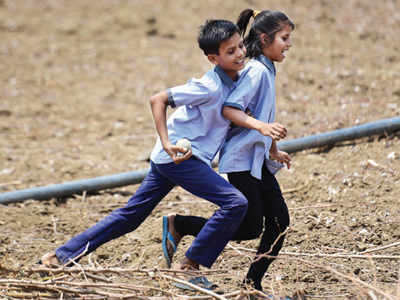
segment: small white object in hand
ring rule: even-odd
[[[189,140],[185,138],[184,138],[177,140],[176,146],[177,146],[181,147],[185,149],[185,153],[190,150],[191,150],[191,144]]]

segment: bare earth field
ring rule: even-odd
[[[393,117],[400,116],[400,3],[396,0],[371,1],[363,0],[248,1],[218,0],[200,1],[98,0],[0,0],[0,193],[4,192],[144,169],[149,167],[147,159],[156,138],[148,100],[153,93],[199,76],[211,67],[197,46],[196,37],[199,25],[209,18],[236,19],[243,8],[276,9],[286,12],[298,26],[293,34],[293,45],[285,62],[277,65],[277,121],[286,125],[291,139]],[[296,290],[304,290],[309,299],[400,299],[400,205],[400,132],[350,141],[321,149],[313,149],[293,154],[293,168],[277,174],[291,213],[291,225],[282,253],[268,271],[262,285],[268,293],[292,295]],[[136,270],[166,269],[161,249],[161,217],[172,212],[210,216],[216,208],[177,187],[167,196],[138,230],[105,245],[81,261],[81,268],[120,268],[120,272],[95,272],[64,273],[41,277],[38,272],[30,272],[39,258],[125,203],[139,186],[132,185],[95,194],[43,201],[30,200],[20,203],[0,206],[0,299],[100,299],[126,296],[135,299],[188,296],[206,299],[205,293],[183,291],[174,287],[172,279],[160,275],[174,275],[163,271],[141,273]],[[208,278],[218,283],[225,293],[237,292],[259,242],[255,241],[239,243],[231,242],[213,267]],[[177,259],[181,259],[192,238],[185,238],[177,251]],[[73,282],[81,284],[95,282],[93,287],[71,286]],[[132,291],[122,283],[137,286]],[[64,285],[56,284],[56,279],[65,281]],[[106,287],[111,282],[119,287]]]

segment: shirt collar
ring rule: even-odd
[[[220,66],[216,66],[214,69],[214,70],[218,75],[223,83],[224,84],[230,88],[234,85],[234,81],[230,78]]]
[[[276,70],[273,62],[265,56],[263,55],[259,55],[256,59],[266,66],[275,76],[276,74]]]

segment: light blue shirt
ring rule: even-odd
[[[167,122],[168,134],[170,142],[174,144],[181,138],[187,138],[191,143],[193,155],[209,165],[219,150],[226,137],[230,124],[230,122],[222,116],[222,109],[224,101],[236,86],[236,83],[218,66],[209,71],[199,79],[191,79],[186,84],[174,87],[167,90],[169,96],[168,100],[171,107],[178,107],[176,111],[169,117]],[[161,164],[173,162],[172,158],[164,151],[159,136],[150,158],[154,163]]]
[[[275,116],[275,79],[276,71],[273,63],[266,57],[262,55],[249,61],[246,66],[243,74],[237,83],[237,88],[233,91],[223,105],[237,108],[243,111],[249,110],[254,118],[267,123],[274,122]],[[232,127],[229,131],[226,140],[221,149],[219,160],[219,172],[226,173],[244,171],[251,171],[251,175],[256,178],[261,179],[263,160],[268,160],[272,139],[261,134],[257,131],[241,127]]]

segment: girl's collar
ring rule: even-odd
[[[276,75],[276,70],[274,64],[270,59],[265,56],[261,54],[255,59],[257,60],[263,64],[275,75]]]

